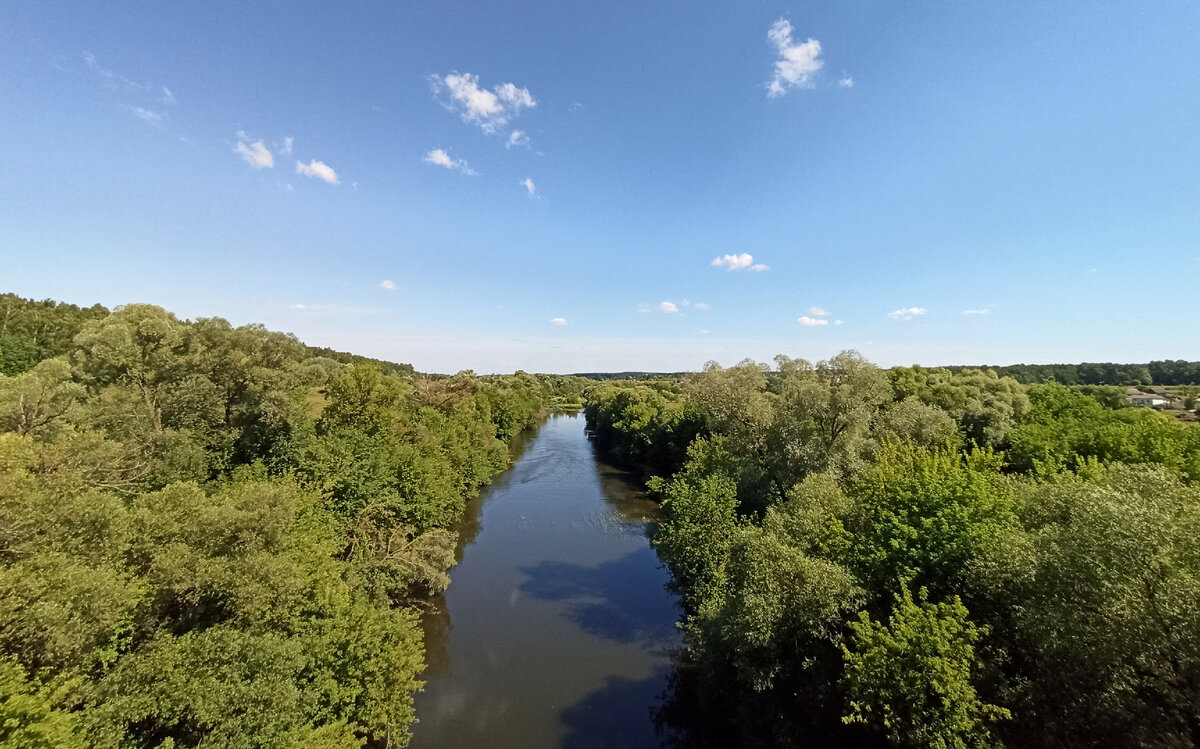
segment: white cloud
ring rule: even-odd
[[[533,182],[530,178],[527,178],[519,184],[523,185],[527,189],[529,196],[534,196],[536,192],[536,188]]]
[[[989,314],[990,309],[986,307],[979,309],[972,309],[964,310],[963,314],[968,316],[972,316],[985,315]]]
[[[659,302],[658,308],[661,312],[669,314],[678,312],[678,305],[668,301]]]
[[[514,146],[523,146],[529,149],[530,140],[526,132],[522,130],[513,130],[510,135],[506,143],[506,148],[511,148]]]
[[[707,330],[700,330],[699,333],[701,335],[709,335],[711,331]]]
[[[710,265],[717,267],[722,267],[729,271],[742,270],[746,270],[754,272],[760,272],[769,270],[769,266],[760,263],[755,265],[753,256],[747,253],[740,254],[727,254],[721,257],[714,258]]]
[[[384,280],[378,285],[382,288],[388,290],[393,290],[396,288],[396,284],[390,280]]]
[[[841,322],[843,321],[839,319],[834,321],[834,325],[839,325],[844,324]]]
[[[694,308],[698,310],[710,310],[710,305],[702,302],[698,302],[693,305]]]
[[[176,99],[172,91],[167,86],[161,86],[161,103],[166,106],[168,106],[176,104]]]
[[[147,123],[155,125],[161,124],[166,115],[165,113],[146,109],[141,107],[135,107],[131,109],[135,116]]]
[[[290,156],[293,152],[294,137],[285,137],[281,145],[277,149],[280,156]]]
[[[550,320],[550,323],[557,326],[566,326],[567,322],[565,318],[557,317],[559,318],[554,318]]]
[[[296,166],[296,173],[311,177],[316,177],[334,185],[339,184],[339,179],[336,173],[333,169],[323,162],[315,160],[311,160],[307,166],[298,160]]]
[[[845,88],[852,88],[854,85],[854,81],[852,77],[847,75],[838,81],[838,86]]]
[[[451,72],[443,77],[434,74],[430,79],[435,93],[442,97],[444,105],[453,111],[458,111],[463,121],[477,125],[487,134],[493,134],[502,128],[524,108],[534,108],[537,103],[528,90],[509,83],[494,86],[490,91],[479,86],[477,74]]]
[[[444,149],[433,149],[427,153],[423,160],[426,163],[451,169],[455,169],[473,177],[477,174],[468,164],[465,160],[452,158]]]
[[[820,317],[828,316],[828,312],[822,308],[817,306],[813,306],[809,308],[809,314]]]
[[[810,38],[802,44],[794,43],[792,34],[794,30],[791,24],[785,19],[780,19],[773,24],[768,33],[768,39],[778,49],[779,57],[775,63],[775,75],[768,85],[768,96],[773,97],[781,96],[791,87],[813,88],[813,76],[823,65],[823,61],[817,59],[821,51],[820,41]]]
[[[739,270],[749,268],[753,263],[753,256],[747,253],[735,254],[727,254],[722,257],[714,258],[710,265],[716,267],[723,267],[729,270]]]
[[[819,318],[815,318],[807,316],[802,316],[798,318],[798,322],[802,325],[807,326],[825,326],[829,324],[828,320]]]
[[[247,135],[242,131],[237,132],[238,142],[234,149],[235,153],[239,154],[254,169],[273,168],[274,162],[272,154],[264,145],[262,140],[250,143]]]
[[[887,315],[893,319],[900,320],[908,320],[918,316],[923,316],[927,314],[927,309],[919,307],[911,307],[895,310]]]

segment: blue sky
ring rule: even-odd
[[[429,371],[679,370],[781,353],[818,360],[849,347],[884,365],[1200,358],[1200,5],[1193,3],[923,3],[839,2],[457,3],[52,3],[9,0],[0,14],[0,289],[83,304],[155,302],[185,317],[218,316],[296,333],[307,342],[410,363]]]

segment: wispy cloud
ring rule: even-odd
[[[972,316],[987,315],[990,311],[990,307],[985,307],[980,309],[972,309],[964,310],[963,314],[967,316]]]
[[[490,90],[480,87],[478,75],[454,71],[444,76],[432,75],[430,81],[434,92],[448,109],[459,112],[463,121],[477,125],[487,134],[493,134],[507,125],[510,120],[518,115],[522,109],[535,107],[537,103],[529,91],[512,83],[497,84]]]
[[[522,130],[512,130],[506,143],[506,148],[511,148],[515,146],[522,146],[526,148],[530,148],[530,140],[526,132]]]
[[[535,196],[536,192],[536,186],[530,178],[526,178],[526,179],[519,183],[524,186],[527,191],[529,196]]]
[[[98,77],[104,86],[114,91],[122,89],[152,94],[155,87],[150,84],[137,82],[99,64],[94,54],[85,51],[83,57],[86,66]]]
[[[677,305],[669,301],[663,301],[659,303],[658,308],[661,312],[669,314],[677,313],[679,310]]]
[[[172,106],[176,104],[176,98],[171,90],[165,86],[161,86],[161,96],[160,101],[165,106]]]
[[[920,307],[911,307],[895,310],[887,315],[896,320],[910,320],[915,317],[927,315],[927,309]]]
[[[838,81],[838,86],[845,88],[852,88],[854,85],[854,81],[852,77],[847,75]]]
[[[769,266],[760,263],[756,264],[752,255],[748,253],[742,253],[738,254],[728,254],[713,259],[711,265],[715,267],[722,267],[729,271],[742,270],[746,270],[758,272],[769,270]]]
[[[350,315],[372,315],[379,314],[380,310],[376,308],[346,304],[332,303],[296,303],[288,306],[288,311],[294,314],[315,317],[324,317]]]
[[[557,326],[566,326],[568,321],[564,318],[558,317],[556,318],[552,318],[550,321],[551,324]]]
[[[802,325],[807,326],[825,326],[829,324],[828,319],[810,317],[808,316],[802,316],[798,318],[798,322]]]
[[[793,26],[785,19],[780,19],[773,24],[768,32],[768,39],[777,49],[779,56],[775,63],[775,73],[768,85],[768,97],[779,97],[792,87],[813,88],[813,75],[823,66],[823,61],[818,59],[821,51],[820,41],[810,38],[804,43],[795,43],[793,39]]]
[[[452,158],[444,149],[433,149],[428,152],[423,159],[425,163],[450,169],[457,170],[467,175],[474,176],[477,174],[468,164],[465,160]]]
[[[280,156],[289,156],[293,153],[294,137],[285,137],[280,145],[278,145],[276,150]]]
[[[698,310],[708,310],[712,307],[707,303],[699,302],[693,305],[694,308]]]
[[[699,335],[709,335],[711,331],[704,329],[706,330],[701,330],[699,331]]]
[[[274,158],[270,151],[265,147],[262,138],[252,143],[244,131],[239,131],[237,135],[238,141],[233,151],[238,154],[254,169],[273,168],[274,164]]]
[[[315,177],[334,185],[339,184],[339,180],[338,176],[334,170],[322,161],[313,160],[307,165],[297,161],[296,168],[296,173],[311,177]]]
[[[153,125],[160,125],[167,116],[165,112],[155,111],[140,107],[133,107],[131,110],[134,115],[143,121]]]
[[[817,306],[813,306],[808,309],[810,315],[821,317],[828,316],[828,312],[822,308]]]
[[[396,288],[396,284],[390,280],[382,280],[379,285],[382,288],[386,290],[393,290]]]

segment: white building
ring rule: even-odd
[[[1169,399],[1161,395],[1154,393],[1149,393],[1137,392],[1130,395],[1130,399],[1135,406],[1141,406],[1155,408],[1163,408],[1169,404]]]

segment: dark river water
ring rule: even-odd
[[[540,429],[514,446],[518,462],[469,506],[459,530],[461,562],[451,571],[452,584],[424,621],[428,654],[425,691],[417,695],[413,745],[416,749],[521,748],[604,749],[658,747],[652,715],[667,691],[671,651],[679,645],[677,601],[664,589],[669,577],[649,543],[658,507],[643,496],[627,475],[600,460],[586,436],[582,415],[552,415]]]

